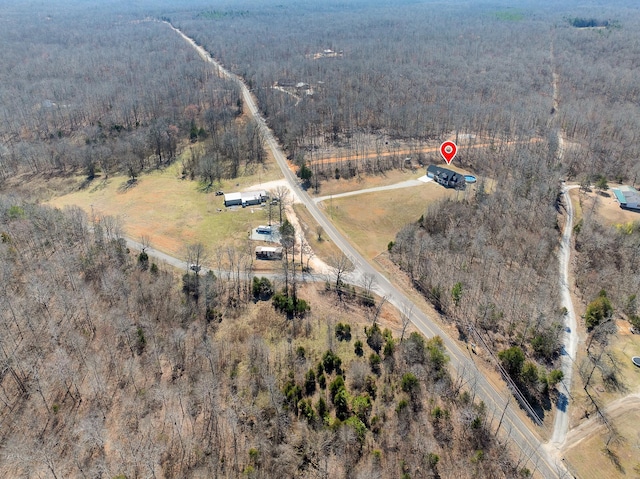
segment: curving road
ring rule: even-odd
[[[346,240],[326,217],[314,201],[300,186],[298,180],[289,168],[285,157],[274,135],[261,115],[254,99],[243,79],[225,69],[202,47],[168,22],[164,22],[193,47],[204,60],[214,65],[220,75],[236,81],[241,88],[245,105],[260,127],[267,145],[295,194],[330,238],[350,259],[355,269],[349,281],[356,282],[365,275],[375,278],[376,284],[374,290],[379,296],[384,297],[400,311],[408,311],[413,324],[427,337],[440,336],[443,340],[450,356],[452,367],[461,372],[465,372],[471,384],[475,386],[476,395],[486,403],[489,412],[488,417],[502,418],[501,426],[509,441],[514,442],[519,447],[527,461],[520,466],[527,467],[533,472],[545,478],[565,477],[566,471],[561,463],[551,458],[541,443],[539,438],[511,407],[507,407],[511,394],[504,394],[485,378],[476,365],[470,352],[462,350],[448,335],[402,292],[377,270]]]

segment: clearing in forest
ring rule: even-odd
[[[367,258],[371,259],[386,251],[388,243],[394,240],[397,234],[406,224],[417,221],[431,203],[446,198],[463,199],[474,195],[475,186],[467,186],[466,190],[462,191],[446,189],[436,183],[430,182],[422,185],[389,191],[382,191],[326,200],[321,203],[326,215],[360,251]]]
[[[265,222],[268,217],[267,209],[259,206],[243,208],[224,208],[224,196],[216,196],[213,191],[206,193],[198,182],[181,179],[179,161],[169,167],[140,176],[133,186],[125,188],[128,178],[124,176],[111,176],[108,180],[96,179],[85,188],[50,200],[49,204],[56,207],[77,206],[89,213],[120,217],[126,235],[137,241],[143,234],[149,237],[154,248],[179,258],[183,256],[187,243],[202,242],[211,251],[215,247],[223,247],[227,245],[242,245],[250,230]],[[243,190],[252,185],[258,185],[278,177],[280,171],[273,168],[257,174],[232,180],[223,180],[220,189],[227,192]]]
[[[581,192],[576,190],[571,194],[574,204],[578,204],[583,215],[591,212],[595,214],[598,222],[610,226],[621,225],[640,221],[640,211],[629,210],[621,208],[615,198],[615,196],[611,190],[600,192],[595,189],[589,192]],[[620,185],[610,185],[610,188],[614,188]],[[577,220],[583,216],[581,215]]]
[[[598,479],[604,477],[615,479],[635,476],[640,469],[640,460],[638,454],[640,439],[637,426],[640,420],[640,397],[636,394],[627,398],[609,411],[609,419],[617,433],[613,438],[604,424],[596,418],[592,418],[583,431],[577,431],[576,442],[565,452],[565,456],[573,468],[578,477],[585,479]]]

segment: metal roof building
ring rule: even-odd
[[[277,247],[259,246],[255,248],[256,259],[271,260],[282,259],[283,247]]]
[[[227,206],[241,205],[242,203],[242,194],[240,193],[227,193],[229,194],[224,194],[224,205]]]
[[[255,190],[257,191],[237,192],[224,194],[224,206],[231,206],[240,205],[244,206],[253,205],[258,205],[265,201],[268,197],[267,191],[263,190]]]
[[[612,189],[617,201],[621,208],[628,209],[640,209],[640,193],[634,188],[630,186],[626,185],[621,185],[620,187]]]

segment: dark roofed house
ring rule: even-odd
[[[288,87],[295,87],[296,85],[296,81],[292,79],[286,78],[282,78],[277,81],[278,86],[287,88]]]
[[[451,188],[464,189],[466,185],[466,181],[463,175],[448,169],[434,165],[429,165],[427,169],[427,176],[443,186],[447,188]]]
[[[255,250],[256,259],[265,260],[277,260],[282,259],[282,255],[283,249],[282,247],[277,247],[257,246]]]

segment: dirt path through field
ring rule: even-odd
[[[418,148],[403,148],[391,151],[379,152],[369,152],[362,154],[358,154],[346,156],[331,156],[324,158],[311,159],[307,161],[307,165],[317,165],[324,166],[334,164],[340,162],[359,161],[392,156],[402,156],[420,153],[438,153],[441,145]],[[473,144],[458,144],[458,153],[462,150],[466,149],[487,148],[495,146],[495,142],[485,142],[481,143]],[[528,140],[513,140],[501,144],[508,146],[523,143],[532,143],[542,141],[540,138],[533,138]]]
[[[564,452],[574,447],[578,446],[581,442],[590,437],[601,429],[606,427],[598,414],[594,416],[573,429],[567,434],[565,442],[561,445],[560,450]],[[609,420],[613,421],[626,414],[631,410],[636,410],[640,409],[640,391],[636,391],[611,403],[604,411]]]

